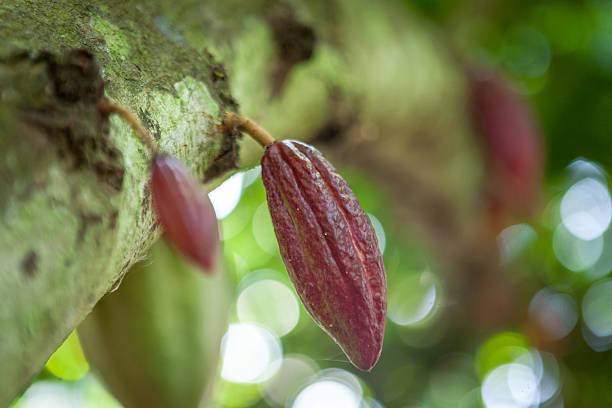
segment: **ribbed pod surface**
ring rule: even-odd
[[[284,140],[275,143],[267,149],[262,159],[262,177],[266,191],[269,208],[282,257],[295,288],[305,307],[316,323],[336,341],[354,365],[363,370],[369,370],[376,364],[381,352],[385,324],[387,301],[386,275],[376,236],[370,221],[347,183],[324,157],[313,147],[297,141]]]

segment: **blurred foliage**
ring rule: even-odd
[[[505,68],[524,88],[524,92],[531,97],[541,118],[543,131],[547,137],[549,175],[556,175],[579,154],[609,167],[612,163],[608,130],[609,114],[612,108],[612,2],[606,0],[544,1],[507,0],[490,2],[474,1],[461,2],[448,0],[404,0],[407,6],[415,9],[453,34],[448,40],[465,54],[492,62]]]
[[[84,376],[89,370],[89,366],[86,360],[82,349],[80,345],[77,333],[73,331],[59,348],[55,352],[48,361],[45,368],[56,377],[66,380],[76,380]]]
[[[397,0],[436,26],[449,46],[462,59],[501,67],[518,85],[521,92],[534,104],[547,145],[546,202],[538,219],[503,230],[498,239],[503,270],[514,292],[514,316],[500,329],[475,333],[469,321],[448,321],[448,311],[465,306],[450,303],[443,274],[438,271],[435,254],[427,253],[418,237],[410,236],[394,219],[387,199],[372,179],[357,169],[341,169],[367,212],[381,222],[386,244],[384,255],[389,284],[389,317],[381,362],[369,373],[357,372],[335,344],[310,319],[300,304],[297,322],[287,333],[273,333],[280,341],[282,358],[275,357],[263,349],[254,349],[255,357],[245,354],[244,365],[252,359],[264,368],[243,382],[231,381],[230,354],[224,354],[222,376],[215,393],[216,406],[296,406],[314,396],[315,384],[337,385],[333,392],[358,395],[369,407],[476,407],[483,406],[612,407],[612,305],[610,273],[612,269],[612,231],[608,228],[611,211],[606,172],[612,165],[610,122],[612,107],[612,1],[598,0],[532,2],[524,0],[477,1],[425,0]],[[267,318],[291,313],[291,301],[278,301],[294,293],[278,253],[261,181],[256,169],[246,172],[241,199],[232,213],[221,221],[225,245],[225,257],[237,288],[236,300],[257,282],[277,281],[280,294],[269,292],[251,298],[242,298],[250,311],[242,316],[236,302],[229,312],[234,324],[265,324]],[[117,403],[104,394],[91,373],[80,379],[87,367],[72,335],[51,359],[35,384],[15,407],[31,408],[35,387],[51,387],[57,392],[90,396],[80,406],[115,407]],[[594,180],[588,185],[603,188],[605,193],[587,189],[574,201],[568,191],[582,180]],[[581,228],[594,220],[603,226],[594,239],[579,239]],[[330,406],[351,406],[346,399],[333,405],[332,388],[326,388]],[[231,342],[226,336],[221,352],[229,350]]]

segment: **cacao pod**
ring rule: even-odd
[[[168,239],[185,257],[199,266],[206,272],[210,272],[214,270],[220,247],[218,226],[214,210],[208,197],[183,163],[175,157],[165,154],[160,154],[153,157],[152,166],[151,187],[154,205],[160,222]]]
[[[98,374],[111,392],[126,408],[197,408],[204,397],[210,397],[214,380],[217,376],[218,359],[221,339],[226,329],[226,320],[231,298],[230,289],[224,273],[217,273],[212,276],[203,275],[174,252],[162,239],[152,246],[150,258],[137,264],[129,270],[118,289],[102,298],[93,311],[79,327],[78,331],[85,354],[94,372]]]
[[[527,103],[501,75],[491,70],[473,69],[469,72],[472,110],[475,125],[482,139],[483,150],[490,173],[487,190],[492,227],[497,230],[503,228],[505,223],[513,218],[533,216],[539,204],[541,191],[544,156],[544,149],[537,122]]]
[[[376,236],[370,221],[347,183],[324,157],[313,147],[297,141],[284,140],[272,144],[261,158],[262,177],[266,191],[268,205],[282,257],[290,277],[303,304],[316,323],[335,340],[355,366],[363,370],[370,370],[376,363],[381,353],[386,316],[387,298],[386,275]]]

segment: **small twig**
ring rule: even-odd
[[[254,121],[244,116],[233,112],[227,111],[225,114],[223,124],[230,130],[236,129],[244,132],[249,135],[264,147],[269,147],[277,141],[264,129]]]
[[[153,155],[156,155],[158,151],[157,147],[148,131],[144,126],[139,118],[137,117],[130,111],[124,107],[111,101],[106,98],[102,98],[98,103],[98,107],[102,112],[110,114],[110,113],[114,113],[118,115],[128,122],[133,129],[137,133],[139,138],[144,145],[146,145]]]

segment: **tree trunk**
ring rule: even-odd
[[[138,113],[162,149],[180,157],[210,187],[232,170],[257,163],[262,150],[251,141],[240,142],[240,162],[237,136],[221,132],[214,126],[224,110],[242,108],[277,136],[321,141],[341,135],[358,136],[346,145],[353,158],[353,162],[380,175],[397,166],[396,174],[408,174],[407,178],[388,180],[390,189],[430,184],[431,195],[458,219],[456,237],[464,236],[463,225],[471,225],[474,197],[479,178],[479,167],[463,112],[463,81],[431,30],[395,1],[312,0],[304,3],[286,1],[114,0],[84,2],[77,0],[11,0],[0,5],[0,258],[0,360],[2,364],[0,407],[8,404],[34,377],[54,350],[142,255],[158,236],[148,185],[150,154],[124,121],[101,114],[95,104],[102,94]],[[440,231],[439,217],[421,222],[434,246]],[[417,209],[423,202],[406,194],[397,196],[400,206]],[[374,148],[373,160],[362,159],[364,150]]]

